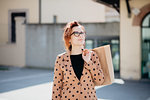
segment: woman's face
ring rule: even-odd
[[[72,28],[72,32],[71,33],[75,32],[74,33],[76,34],[72,34],[71,37],[70,41],[73,47],[74,46],[83,46],[85,42],[85,32],[80,26],[76,26]],[[78,34],[79,31],[79,33],[84,32],[82,34]],[[78,37],[78,35],[79,35],[79,36]]]

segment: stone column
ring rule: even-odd
[[[25,23],[24,25],[25,18],[23,17],[17,17],[15,18],[16,24],[16,48],[18,55],[15,56],[20,57],[16,59],[18,59],[18,62],[19,66],[23,66],[21,67],[25,66],[25,42],[26,44],[25,39]]]

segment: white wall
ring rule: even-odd
[[[58,23],[65,23],[73,20],[77,20],[83,22],[105,22],[105,6],[95,2],[91,0],[41,0],[41,8],[42,6],[41,13],[41,22],[44,23],[53,23],[53,15],[57,15]],[[9,18],[9,11],[26,11],[27,13],[27,19],[28,23],[38,23],[39,21],[39,0],[0,0],[0,40],[0,44],[5,44],[10,41],[10,34],[9,36],[10,28],[8,27],[8,23],[10,23]]]
[[[4,43],[8,42],[8,29],[9,31],[8,27],[8,23],[11,23],[9,22],[8,21],[9,17],[8,12],[9,14],[9,10],[14,11],[27,11],[28,13],[28,22],[31,23],[37,23],[39,19],[38,20],[39,16],[38,18],[39,13],[38,10],[39,12],[38,7],[39,5],[38,0],[0,0],[0,44],[6,44]]]
[[[58,21],[60,23],[65,23],[73,20],[77,20],[83,22],[105,22],[105,6],[95,2],[91,0],[42,0],[42,23],[53,23],[53,15],[57,15]]]
[[[0,46],[0,64],[3,65],[7,65],[20,67],[24,67],[25,65],[25,25],[21,24],[23,23],[25,19],[22,17],[17,17],[16,20],[16,34],[17,36],[16,41],[18,41],[14,44],[10,44],[6,45],[5,44]]]

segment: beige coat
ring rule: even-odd
[[[81,79],[79,80],[74,72],[71,62],[70,57],[70,51],[68,51],[58,55],[55,62],[54,74],[53,81],[52,96],[52,100],[97,100],[96,91],[94,87],[100,85],[104,82],[104,75],[100,65],[99,59],[96,53],[93,50],[92,52],[90,61],[87,64],[84,60],[84,66],[83,71],[81,77]]]

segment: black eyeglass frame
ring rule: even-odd
[[[74,34],[74,36],[79,37],[81,33],[82,34],[86,34],[86,32],[82,32],[74,31],[73,34],[72,32],[70,36]],[[75,35],[76,34],[78,35]]]

